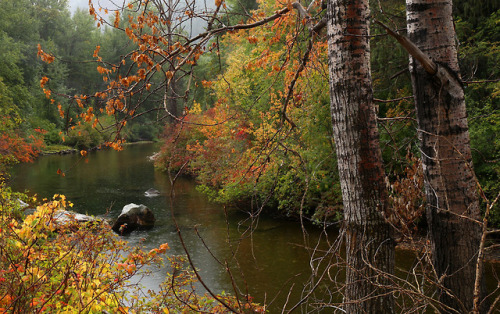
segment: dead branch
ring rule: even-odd
[[[407,50],[410,55],[419,61],[424,68],[426,72],[432,75],[436,74],[438,70],[438,66],[415,45],[408,38],[397,33],[381,22],[375,19],[375,23],[381,26],[385,29],[387,33],[393,37]]]
[[[399,98],[386,100],[374,98],[373,101],[382,103],[386,103],[397,102],[403,100],[409,99],[413,99],[413,96],[404,96],[406,97],[401,97]]]

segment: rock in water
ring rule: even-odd
[[[157,153],[154,153],[150,156],[147,157],[148,160],[152,162],[154,162],[160,157],[160,153],[159,152],[155,152]]]
[[[67,223],[73,221],[73,222],[84,223],[96,220],[92,217],[87,215],[77,213],[64,210],[59,210],[54,213],[53,218],[56,222],[56,223],[61,224]]]
[[[151,188],[149,189],[144,193],[146,197],[156,197],[160,195],[160,192],[158,190]]]
[[[115,232],[122,235],[127,234],[137,229],[148,229],[153,227],[155,222],[155,217],[151,210],[144,205],[139,205],[132,203],[123,207],[121,214],[119,216],[113,225],[112,228]]]
[[[70,211],[62,210],[58,210],[52,215],[52,220],[55,226],[57,232],[63,231],[63,232],[80,230],[79,229],[83,227],[91,229],[104,224],[108,225],[108,222],[101,218],[97,218],[90,216]]]

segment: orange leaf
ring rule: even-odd
[[[40,87],[41,85],[42,89],[49,80],[49,78],[45,76],[40,80]]]
[[[120,13],[117,9],[117,11],[115,11],[115,16],[114,27],[118,28],[119,27],[120,17]]]
[[[101,47],[98,45],[97,44],[95,51],[94,49],[93,57],[98,57],[98,54]]]

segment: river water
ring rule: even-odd
[[[268,304],[271,313],[281,312],[283,306],[289,309],[301,299],[308,288],[305,284],[311,273],[311,266],[319,263],[328,239],[334,240],[338,232],[333,228],[325,232],[319,228],[310,226],[304,228],[297,222],[273,219],[262,214],[257,220],[249,220],[249,209],[226,209],[219,205],[209,202],[205,196],[198,192],[193,179],[179,178],[173,187],[174,197],[169,197],[172,189],[168,175],[154,170],[153,164],[147,159],[159,148],[153,144],[128,145],[122,152],[111,150],[90,152],[86,159],[76,154],[43,156],[31,164],[19,164],[13,171],[11,185],[15,191],[29,190],[31,195],[35,193],[40,197],[50,198],[55,194],[63,194],[75,204],[74,210],[81,213],[116,218],[124,206],[130,203],[144,204],[154,212],[157,220],[154,228],[147,231],[135,231],[124,238],[132,245],[142,244],[148,250],[167,242],[171,248],[167,254],[184,255],[185,251],[179,239],[173,217],[177,222],[188,251],[200,273],[205,284],[215,293],[227,292],[234,295],[233,283],[237,285],[238,293],[249,294],[259,303]],[[140,280],[146,289],[157,290],[168,269],[152,269],[152,274]],[[414,256],[411,252],[398,250],[396,254],[396,263],[399,268],[409,269],[414,261]],[[148,198],[143,193],[152,187],[163,193],[160,197]],[[311,257],[311,251],[305,247],[316,247],[317,256]],[[320,285],[317,290],[320,297],[326,296],[321,289],[328,287]],[[64,178],[56,173],[58,168],[65,172]],[[231,277],[225,269],[225,265],[230,267]],[[490,287],[496,286],[496,281],[490,281]],[[200,285],[198,293],[206,293]],[[249,226],[256,228],[250,233]],[[338,276],[339,283],[344,279]]]
[[[248,293],[254,297],[256,302],[268,303],[278,295],[271,308],[276,310],[286,303],[290,306],[300,299],[303,285],[310,273],[310,256],[305,248],[303,231],[299,223],[260,216],[258,221],[252,221],[255,228],[251,233],[247,230],[252,224],[244,210],[228,209],[208,201],[206,197],[196,190],[194,180],[187,178],[179,178],[174,185],[175,198],[170,198],[171,185],[167,174],[155,171],[152,163],[146,159],[158,149],[154,144],[127,145],[124,151],[105,150],[89,153],[86,159],[76,154],[43,156],[31,164],[18,165],[13,171],[11,185],[15,191],[29,190],[31,194],[35,193],[40,197],[50,198],[55,194],[63,194],[74,203],[74,211],[98,216],[106,214],[111,218],[116,218],[127,203],[145,204],[153,211],[157,219],[155,226],[152,230],[134,232],[125,237],[132,246],[141,243],[148,249],[167,242],[171,248],[167,254],[185,254],[172,219],[172,212],[180,228],[187,248],[206,285],[216,293],[223,291],[234,294],[231,278],[219,262],[227,262],[231,269],[233,277],[242,293]],[[167,269],[160,269],[140,281],[148,289],[157,289]],[[320,238],[321,230],[309,226],[306,233],[313,244]],[[145,197],[144,192],[151,187],[163,192],[162,196],[151,198]],[[65,172],[64,178],[56,173],[58,168]],[[333,238],[336,230],[331,230]],[[288,296],[291,286],[293,291]]]

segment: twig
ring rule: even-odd
[[[487,234],[487,228],[489,215],[491,210],[496,203],[500,197],[500,191],[492,203],[487,205],[486,211],[483,218],[482,227],[482,232],[479,250],[477,258],[476,267],[474,288],[473,293],[473,308],[472,313],[479,313],[481,304],[480,299],[481,293],[480,288],[482,280],[484,263],[483,262],[484,255],[485,249],[485,245]]]
[[[466,84],[473,84],[490,83],[499,82],[500,80],[500,79],[493,79],[491,80],[487,80],[471,81],[464,81],[461,83]]]
[[[399,98],[386,100],[374,98],[373,101],[382,103],[386,103],[395,102],[408,99],[413,99],[413,96],[404,96],[406,97],[401,97]]]

